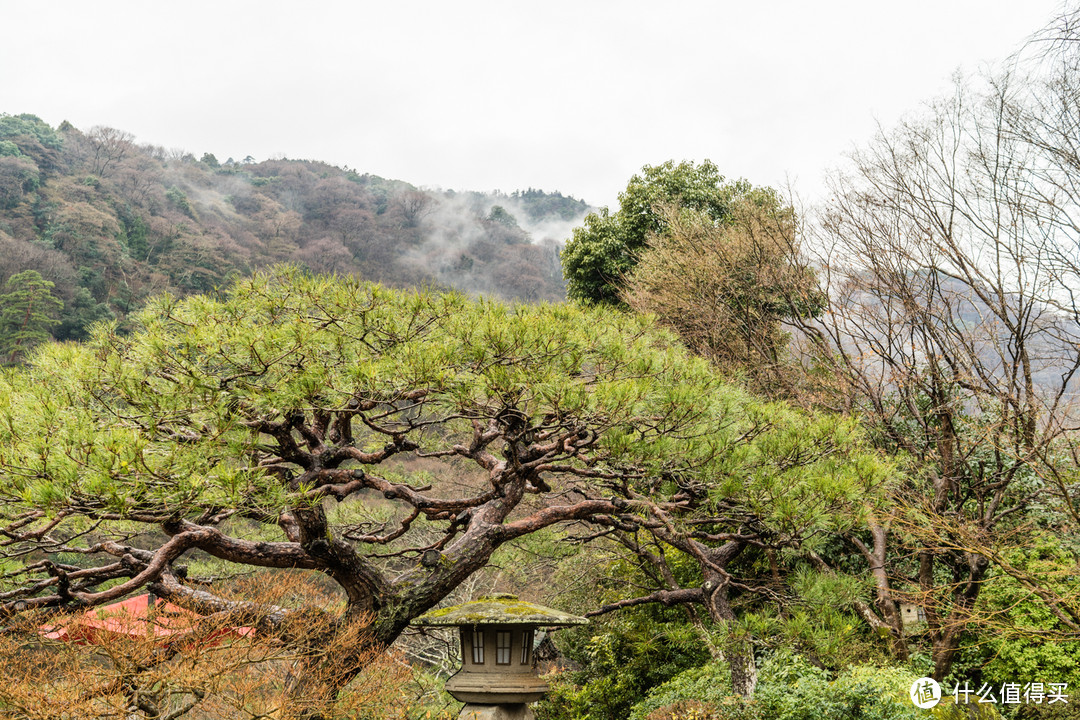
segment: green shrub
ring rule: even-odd
[[[683,700],[671,705],[655,710],[648,715],[644,720],[768,720],[757,703],[734,696],[729,696],[716,703],[708,703],[690,700]]]
[[[630,712],[629,720],[655,720],[660,717],[685,718],[698,717],[701,710],[685,711],[678,715],[654,715],[656,710],[686,702],[695,703],[699,705],[718,705],[731,694],[728,665],[721,662],[714,662],[681,672],[673,678],[649,691],[645,699],[635,705]],[[704,719],[711,716],[699,715]]]
[[[789,650],[779,650],[761,662],[758,687],[753,701],[730,696],[726,665],[722,663],[712,663],[685,671],[650,691],[645,699],[634,706],[628,720],[989,720],[1002,717],[994,705],[975,705],[953,706],[951,696],[946,696],[933,711],[916,708],[909,700],[908,691],[916,675],[901,668],[866,666],[854,666],[832,679],[828,672],[811,664]]]
[[[710,659],[693,627],[680,621],[678,608],[649,607],[598,620],[587,627],[563,633],[560,639],[560,648],[569,659],[581,667],[581,671],[564,673],[549,679],[552,689],[535,710],[538,720],[626,720],[633,707],[644,699],[650,690],[671,680],[687,670],[701,668]]]

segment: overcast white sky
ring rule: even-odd
[[[531,186],[573,195],[596,205],[616,203],[616,195],[640,166],[670,159],[714,160],[725,175],[777,186],[790,180],[807,201],[819,194],[823,173],[872,136],[878,121],[887,126],[946,88],[955,69],[973,70],[1009,54],[1060,10],[1061,0],[823,0],[620,2],[401,1],[275,1],[191,0],[180,2],[59,0],[44,4],[0,0],[0,112],[37,114],[54,126],[66,119],[82,129],[104,124],[134,133],[139,142],[232,158],[281,156],[317,159],[427,187],[510,191]]]

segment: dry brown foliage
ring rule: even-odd
[[[324,610],[305,613],[290,630],[293,635],[306,634],[313,641],[302,649],[259,634],[241,637],[232,634],[222,618],[208,615],[196,623],[192,634],[163,640],[153,635],[100,637],[91,645],[49,640],[41,637],[40,626],[52,627],[75,621],[78,615],[48,616],[38,613],[23,615],[0,636],[0,716],[26,720],[112,718],[251,720],[303,716],[366,718],[382,720],[407,717],[412,668],[393,652],[356,651],[367,646],[367,617],[344,621],[339,610],[344,604],[330,592],[295,573],[266,573],[234,583],[226,594],[271,606],[288,607],[301,597]],[[340,694],[303,668],[340,668],[349,662],[365,668]],[[296,692],[300,676],[305,678],[303,692]]]
[[[768,207],[747,198],[731,204],[731,224],[717,225],[698,215],[677,207],[659,208],[667,230],[663,235],[654,236],[626,284],[622,299],[635,311],[655,314],[660,322],[677,333],[691,349],[725,370],[746,372],[764,384],[775,383],[786,340],[780,321],[793,315],[812,314],[821,303],[813,274],[799,261],[795,216],[789,208]]]

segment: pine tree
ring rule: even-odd
[[[49,329],[58,322],[57,316],[63,307],[63,302],[51,293],[53,283],[46,280],[35,270],[27,270],[10,277],[4,285],[5,294],[0,295],[0,357],[6,357],[6,363],[16,363],[35,345],[47,340],[51,337]]]

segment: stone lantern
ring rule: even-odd
[[[525,704],[539,700],[548,689],[548,685],[537,675],[533,655],[533,639],[536,628],[578,625],[588,623],[585,618],[519,600],[514,595],[501,594],[485,597],[456,606],[434,610],[414,619],[411,624],[423,626],[458,626],[463,659],[462,669],[446,682],[445,688],[452,696],[466,704],[458,720],[531,720],[534,716]]]

